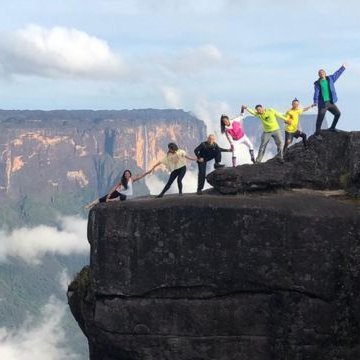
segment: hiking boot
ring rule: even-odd
[[[214,166],[215,169],[222,168],[226,165],[219,163],[215,163]]]
[[[316,135],[315,133],[314,137],[315,139],[320,141],[324,139],[323,138],[320,134]]]
[[[197,193],[195,194],[199,195],[203,195],[203,194],[202,190],[197,190]]]

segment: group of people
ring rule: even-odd
[[[196,161],[198,166],[198,177],[197,194],[201,195],[205,183],[207,162],[215,159],[214,169],[225,167],[221,162],[221,152],[232,152],[232,165],[236,167],[240,144],[245,145],[248,149],[251,161],[255,163],[261,163],[270,139],[273,138],[277,148],[277,159],[283,163],[284,154],[294,138],[301,138],[305,149],[307,148],[307,135],[301,130],[299,121],[301,114],[313,107],[318,106],[318,113],[316,122],[315,139],[322,141],[320,131],[326,112],[332,112],[334,118],[329,130],[337,132],[336,126],[341,114],[336,104],[337,96],[334,84],[347,67],[343,64],[334,74],[327,76],[325,70],[320,69],[318,73],[319,77],[314,84],[314,93],[313,104],[301,109],[299,100],[295,98],[290,109],[284,114],[272,108],[265,108],[261,105],[256,105],[254,110],[242,104],[240,116],[231,119],[225,114],[221,115],[220,122],[221,133],[225,135],[229,143],[230,147],[226,149],[219,146],[216,142],[215,135],[210,134],[207,139],[194,149],[195,157],[190,156],[173,142],[169,143],[166,156],[158,162],[148,171],[141,175],[132,177],[131,170],[125,170],[121,179],[111,190],[108,194],[94,201],[85,207],[89,208],[97,203],[118,200],[125,200],[133,195],[133,183],[143,178],[154,171],[159,165],[164,165],[170,173],[168,181],[157,198],[161,198],[170,188],[173,182],[177,179],[179,195],[182,195],[182,181],[186,172],[186,161]],[[252,142],[245,133],[242,124],[245,111],[261,120],[263,129],[259,150],[256,159]],[[285,142],[283,142],[278,119],[284,120],[285,125]]]

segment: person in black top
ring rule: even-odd
[[[214,169],[220,168],[225,166],[221,162],[221,152],[231,152],[233,149],[223,149],[217,145],[215,135],[211,134],[207,137],[207,141],[203,142],[195,148],[194,152],[198,160],[198,181],[197,194],[201,195],[205,183],[207,162],[213,159],[215,159]]]

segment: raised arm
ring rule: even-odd
[[[342,74],[345,70],[346,69],[346,65],[344,64],[336,71],[335,72],[335,73],[331,75],[333,78],[334,83]]]
[[[257,116],[257,115],[256,111],[252,109],[247,107],[248,106],[243,105],[243,109],[250,113],[251,115],[256,116]]]

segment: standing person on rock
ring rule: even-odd
[[[197,158],[198,164],[198,177],[197,194],[201,195],[205,183],[207,162],[215,159],[214,169],[225,167],[221,162],[221,152],[231,152],[232,148],[228,149],[224,149],[218,146],[215,135],[210,134],[207,139],[207,140],[203,142],[195,148],[194,152]]]
[[[243,109],[247,110],[251,114],[257,117],[261,120],[263,127],[263,133],[261,137],[261,142],[256,160],[256,163],[260,163],[265,153],[266,148],[271,138],[273,138],[277,147],[277,156],[280,162],[283,162],[283,142],[280,129],[277,118],[281,118],[286,123],[288,122],[287,118],[282,114],[276,110],[272,108],[266,109],[260,104],[255,106],[255,110],[251,109],[244,105],[243,104]]]
[[[243,128],[241,121],[243,120],[243,115],[245,110],[242,106],[240,116],[230,120],[226,114],[221,115],[220,121],[221,133],[226,135],[232,149],[232,153],[233,153],[232,157],[233,167],[237,166],[236,165],[236,158],[237,160],[236,153],[238,152],[236,148],[239,148],[240,145],[243,144],[248,147],[250,155],[251,161],[255,163],[254,151],[252,142],[250,140],[246,135]]]
[[[288,147],[292,142],[294,138],[298,139],[300,137],[302,138],[303,144],[306,150],[307,146],[307,135],[300,130],[300,126],[299,119],[301,114],[311,109],[315,105],[311,105],[302,109],[299,101],[296,97],[292,102],[292,106],[290,110],[287,111],[285,115],[287,118],[287,123],[285,127],[285,142],[283,151],[284,155]]]
[[[336,127],[338,121],[341,115],[341,112],[335,104],[338,100],[334,84],[346,69],[346,65],[344,63],[334,74],[327,76],[325,70],[321,69],[318,71],[319,79],[314,82],[314,96],[313,100],[315,106],[318,106],[318,114],[316,122],[316,130],[314,135],[317,140],[323,140],[320,134],[321,126],[327,111],[331,112],[335,116],[329,130],[337,132]]]
[[[109,193],[102,197],[97,199],[90,203],[84,206],[86,209],[90,209],[95,205],[102,202],[109,202],[118,200],[123,201],[133,196],[133,183],[142,179],[147,175],[151,173],[151,171],[148,171],[141,175],[136,176],[132,177],[132,174],[130,170],[125,170],[122,176],[120,181],[109,191]]]
[[[160,161],[154,165],[150,171],[153,172],[155,168],[161,165],[165,165],[166,169],[170,172],[170,176],[168,181],[164,188],[161,192],[156,198],[161,198],[170,188],[175,179],[177,178],[178,189],[179,191],[179,195],[182,195],[182,187],[183,189],[182,180],[185,176],[186,170],[186,160],[198,161],[198,159],[188,156],[184,150],[179,149],[175,143],[168,143],[168,152],[166,156]]]

